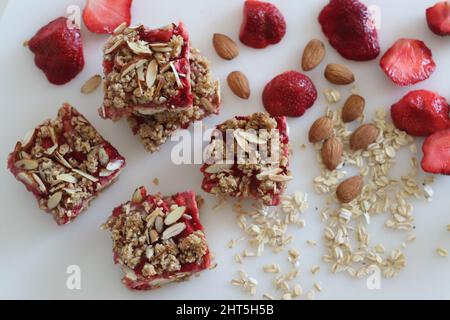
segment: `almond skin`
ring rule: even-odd
[[[223,34],[215,33],[213,36],[213,45],[218,55],[222,58],[226,60],[231,60],[235,58],[239,55],[239,48],[235,42],[230,38],[227,36]]]
[[[318,119],[312,124],[312,125],[309,132],[309,141],[312,143],[316,143],[329,138],[333,135],[333,122],[331,118],[327,117],[322,117]]]
[[[365,149],[371,144],[375,142],[379,134],[379,129],[373,124],[364,124],[354,131],[350,138],[350,146],[352,150],[356,150]]]
[[[250,96],[250,89],[249,82],[247,78],[242,72],[238,71],[233,71],[235,72],[230,73],[227,78],[227,82],[230,88],[235,95],[243,99],[248,99]]]
[[[353,73],[350,69],[343,65],[337,64],[328,64],[325,70],[325,78],[331,83],[338,85],[347,85],[352,83],[356,80]]]
[[[332,137],[325,141],[322,147],[321,152],[322,160],[327,169],[331,171],[335,170],[342,161],[343,149],[344,147],[342,141],[338,138]]]
[[[363,114],[365,106],[365,99],[362,97],[358,95],[351,95],[346,101],[342,110],[342,120],[346,123],[351,122],[361,117]]]
[[[323,60],[325,56],[326,51],[325,50],[325,46],[323,42],[317,39],[313,39],[309,41],[304,50],[302,58],[302,67],[303,71],[308,71],[312,70],[318,66]]]
[[[337,188],[336,193],[336,195],[338,199],[341,203],[349,203],[355,199],[361,194],[363,186],[363,178],[360,176],[354,176],[341,182]]]

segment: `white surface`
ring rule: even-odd
[[[216,200],[201,192],[199,166],[175,166],[170,161],[171,142],[155,155],[147,154],[124,122],[114,123],[99,119],[96,110],[102,99],[101,89],[89,96],[80,95],[79,90],[84,81],[94,74],[101,72],[101,46],[107,37],[90,33],[83,27],[86,67],[78,77],[67,85],[58,87],[48,84],[43,74],[35,67],[32,55],[21,43],[32,36],[37,29],[52,19],[64,14],[67,6],[74,3],[82,5],[84,1],[17,0],[10,2],[0,22],[0,37],[2,41],[0,91],[2,102],[0,157],[4,161],[1,167],[0,280],[0,298],[68,298],[198,299],[205,298],[244,299],[249,297],[228,283],[237,274],[238,266],[233,261],[234,250],[227,249],[227,240],[241,235],[229,206],[211,210]],[[191,188],[203,195],[207,201],[202,211],[202,218],[210,245],[216,256],[217,268],[187,282],[144,293],[129,292],[120,282],[121,270],[112,264],[111,244],[109,234],[98,229],[117,204],[128,199],[135,187],[145,184],[150,190],[170,194]],[[55,116],[56,110],[66,100],[78,108],[127,159],[128,165],[117,183],[94,201],[89,210],[68,226],[57,227],[50,217],[38,209],[35,201],[5,168],[7,155],[24,133],[46,118]],[[315,281],[321,281],[324,291],[316,297],[341,299],[352,298],[450,298],[450,260],[438,257],[434,249],[439,246],[450,248],[450,236],[445,227],[450,223],[449,198],[450,177],[438,177],[435,186],[434,203],[416,203],[417,242],[406,249],[408,266],[398,278],[383,281],[381,290],[371,291],[366,288],[365,281],[351,279],[344,275],[332,275],[320,260],[323,250],[322,242],[315,249],[304,244],[307,239],[321,240],[322,226],[314,208],[322,206],[324,200],[313,193],[310,182],[319,171],[311,145],[306,152],[299,149],[300,144],[307,143],[307,132],[311,122],[324,112],[325,102],[322,94],[315,106],[302,118],[289,120],[295,154],[292,160],[292,168],[295,179],[289,186],[289,191],[304,190],[310,194],[310,209],[302,216],[308,222],[304,230],[293,230],[296,245],[301,251],[301,283],[307,291]],[[260,98],[263,86],[274,76],[289,69],[299,69],[299,59],[305,43],[313,37],[324,38],[316,18],[326,1],[297,1],[281,0],[275,1],[286,16],[288,28],[287,35],[279,45],[258,51],[241,46],[241,55],[230,63],[218,58],[211,45],[212,32],[223,32],[237,40],[241,17],[242,1],[176,0],[159,2],[156,10],[151,5],[154,1],[135,0],[133,6],[133,22],[154,26],[164,25],[172,21],[183,20],[189,29],[193,44],[211,59],[215,74],[223,82],[223,108],[220,116],[209,118],[206,122],[211,126],[233,116],[263,110]],[[426,26],[423,10],[435,0],[372,0],[365,3],[380,5],[382,22],[380,36],[382,52],[399,37],[415,37],[424,40],[433,51],[438,67],[431,79],[414,87],[432,89],[449,97],[448,75],[450,68],[450,38],[435,37]],[[378,106],[389,106],[411,88],[396,88],[384,75],[378,66],[378,61],[355,63],[343,60],[327,43],[327,62],[344,62],[354,70],[360,92],[367,100],[370,113]],[[270,278],[261,272],[261,265],[275,260],[287,267],[286,254],[275,256],[266,252],[263,258],[246,261],[243,267],[260,282],[257,298],[271,289]],[[232,95],[226,84],[226,75],[237,68],[248,75],[253,90],[251,101],[242,101]],[[82,273],[82,290],[66,290],[66,268],[70,265],[80,265]],[[320,91],[329,87],[321,75],[324,64],[310,74]],[[396,247],[407,235],[393,237],[391,232],[378,228],[375,233],[377,239],[396,238]],[[309,269],[316,264],[321,265],[322,271],[315,277],[310,276]],[[162,182],[157,188],[150,183],[155,176]],[[350,88],[340,88],[344,97],[348,95]],[[381,224],[385,218],[376,218]]]

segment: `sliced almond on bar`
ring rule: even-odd
[[[181,222],[182,223],[177,223],[165,229],[162,235],[162,240],[167,240],[172,238],[178,235],[184,231],[186,227],[185,223]]]
[[[151,88],[154,84],[155,83],[158,72],[158,65],[157,61],[153,59],[149,64],[147,70],[145,78],[146,84],[148,88]]]
[[[171,225],[178,221],[183,215],[187,207],[181,206],[179,207],[178,207],[172,211],[165,217],[164,221],[165,225]]]
[[[60,191],[59,191],[50,196],[47,202],[47,207],[50,211],[51,210],[57,207],[60,202],[61,202],[63,193]]]
[[[70,174],[61,174],[56,177],[57,181],[58,180],[70,183],[77,183],[77,178]]]
[[[15,167],[19,169],[28,170],[33,170],[37,168],[39,164],[38,163],[36,160],[28,159],[23,159],[15,162]]]

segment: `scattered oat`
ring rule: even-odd
[[[447,227],[447,231],[449,231],[450,233],[450,224],[448,224]]]
[[[318,274],[320,271],[320,266],[316,265],[311,268],[311,273],[314,275]]]
[[[316,241],[312,240],[307,240],[306,243],[311,246],[316,246],[317,245]]]
[[[445,248],[439,247],[436,249],[436,253],[437,252],[439,256],[444,257],[448,257],[448,252]]]
[[[329,103],[336,103],[340,101],[341,100],[341,96],[340,92],[334,89],[327,89],[325,90],[324,91],[324,95],[326,99]]]
[[[257,288],[258,283],[256,279],[249,277],[248,276],[247,272],[243,270],[239,270],[239,278],[234,279],[230,280],[232,285],[241,287],[244,291],[252,295],[253,296],[256,294]]]
[[[264,265],[263,268],[264,272],[269,273],[279,273],[280,271],[280,266],[277,264],[270,264],[268,265]]]
[[[320,283],[314,283],[314,287],[318,292],[322,292],[322,288]]]
[[[153,182],[154,185],[158,186],[160,182],[158,178],[154,178],[152,182]]]
[[[272,295],[268,293],[264,293],[263,296],[262,296],[264,300],[274,300],[274,299]]]

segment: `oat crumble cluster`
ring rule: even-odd
[[[113,243],[114,260],[121,265],[125,273],[123,281],[128,288],[138,290],[146,290],[158,287],[168,282],[185,280],[194,274],[210,267],[210,255],[202,225],[200,224],[196,198],[194,192],[187,192],[164,198],[160,195],[149,195],[144,187],[140,187],[134,193],[132,200],[115,209],[103,228],[110,230]]]
[[[415,237],[412,233],[399,247],[387,252],[382,244],[370,244],[369,226],[373,216],[386,212],[390,215],[384,226],[394,230],[406,232],[411,232],[414,227],[413,207],[409,200],[419,198],[430,200],[432,195],[430,186],[433,182],[433,177],[429,176],[422,181],[419,180],[419,169],[417,155],[417,148],[412,137],[394,127],[392,123],[386,121],[386,111],[382,108],[377,111],[374,123],[380,132],[375,142],[365,150],[352,151],[349,147],[349,140],[352,132],[348,128],[346,124],[342,122],[341,109],[334,111],[328,109],[327,116],[333,120],[334,126],[334,133],[344,144],[343,162],[335,171],[330,171],[323,165],[320,153],[321,145],[315,145],[318,152],[317,160],[322,165],[322,174],[314,179],[314,186],[316,191],[327,196],[327,205],[320,213],[322,221],[325,223],[324,236],[328,252],[322,257],[325,262],[330,263],[332,272],[345,272],[354,277],[362,278],[372,274],[375,268],[379,268],[385,277],[389,278],[397,275],[406,265],[406,258],[403,252],[407,242],[414,241]],[[340,182],[347,175],[346,166],[354,166],[366,181],[361,194],[358,198],[347,204],[341,204],[336,198],[336,189]],[[397,162],[396,157],[399,150],[409,146],[410,155],[409,170],[399,178],[393,177],[392,172],[393,167]]]
[[[208,61],[202,56],[198,50],[192,48],[190,57],[191,77],[191,86],[194,98],[192,107],[176,112],[161,112],[148,116],[139,116],[133,115],[128,118],[129,124],[135,134],[138,135],[146,150],[150,152],[155,152],[172,136],[175,131],[186,128],[191,124],[196,121],[202,120],[206,117],[219,112],[220,100],[220,88],[218,80],[213,80]]]
[[[236,117],[217,126],[210,143],[211,161],[203,166],[201,170],[204,175],[202,187],[205,191],[220,196],[241,198],[252,197],[257,199],[266,205],[278,205],[280,201],[280,196],[286,188],[286,183],[292,179],[288,166],[290,154],[286,120],[284,117],[272,117],[263,113],[256,113],[246,117]],[[228,141],[227,134],[231,130],[233,137],[233,164],[226,163],[227,157],[227,145]],[[238,156],[240,150],[244,151],[249,161],[240,162]],[[263,153],[267,156],[262,156],[262,146],[267,147]],[[272,155],[276,156],[274,163]],[[218,132],[219,136],[215,136]]]
[[[218,114],[221,101],[219,81],[212,79],[209,63],[196,49],[190,47],[188,34],[183,24],[179,23],[154,30],[148,29],[141,25],[134,27],[119,26],[112,37],[108,40],[104,48],[104,69],[105,77],[104,86],[105,96],[103,105],[99,112],[102,117],[116,121],[126,116],[134,134],[139,137],[147,151],[154,152],[171,137],[174,132],[179,129],[184,129],[194,122],[213,114]]]
[[[37,198],[40,208],[52,214],[56,222],[60,225],[68,223],[77,217],[79,213],[85,209],[93,198],[103,189],[113,183],[125,165],[125,160],[111,144],[104,139],[86,119],[72,106],[66,104],[61,107],[55,120],[48,120],[28,133],[24,140],[17,143],[15,149],[8,157],[8,167],[15,177],[24,184]]]

